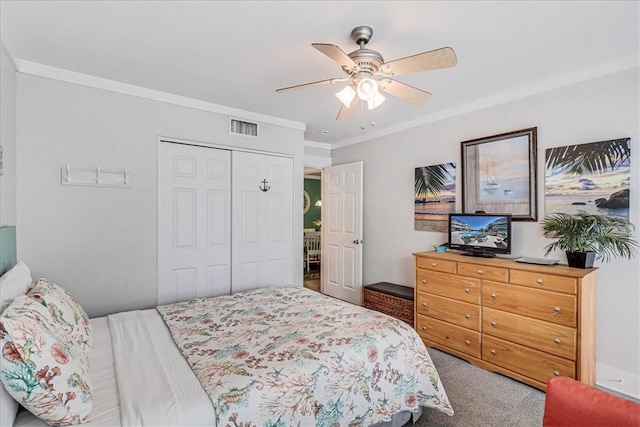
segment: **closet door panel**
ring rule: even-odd
[[[229,294],[231,287],[231,224],[230,220],[231,202],[231,151],[165,142],[159,142],[158,207],[158,303],[163,304],[195,298]]]
[[[232,249],[232,292],[281,285],[292,285],[293,278],[293,159],[279,156],[233,151],[233,196]]]
[[[175,250],[184,249],[196,249],[197,227],[197,220],[196,216],[197,204],[197,191],[193,188],[175,188],[173,191],[172,205],[173,225],[172,235],[173,233],[173,247]]]
[[[232,292],[293,283],[293,159],[289,157],[227,150],[176,143],[161,142],[159,146],[158,242],[158,303],[163,304],[195,298],[228,294]]]
[[[260,231],[263,226],[260,215],[256,214],[261,209],[259,197],[261,196],[254,191],[243,191],[239,196],[236,192],[235,197],[242,199],[240,215],[234,215],[234,221],[241,220],[240,228],[241,234],[238,236],[234,234],[234,238],[240,238],[241,244],[248,250],[255,248],[257,251],[258,246],[251,246],[260,244]],[[256,254],[252,256],[258,256]]]
[[[229,229],[228,231],[230,203],[228,191],[214,190],[209,190],[207,200],[208,204],[207,215],[207,235],[208,237],[207,246],[212,247],[219,245],[225,245],[228,241]]]

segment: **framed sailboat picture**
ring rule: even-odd
[[[464,213],[484,212],[489,213],[510,213],[514,221],[537,221],[537,211],[536,160],[537,156],[537,127],[496,135],[462,142],[461,164],[462,174],[462,209]]]

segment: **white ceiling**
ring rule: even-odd
[[[639,1],[631,1],[307,1],[1,1],[2,41],[16,60],[45,65],[306,124],[305,140],[331,144],[335,147],[596,76],[638,66],[639,42]],[[453,68],[400,76],[396,79],[434,94],[430,100],[417,107],[392,97],[375,111],[362,111],[349,121],[335,121],[341,103],[333,95],[346,83],[314,87],[276,95],[275,89],[344,75],[339,66],[310,46],[315,42],[336,44],[347,53],[358,48],[350,38],[351,29],[360,25],[372,26],[375,35],[367,47],[379,51],[388,61],[450,45],[456,52],[459,64]]]

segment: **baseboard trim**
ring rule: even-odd
[[[599,386],[636,399],[640,399],[640,376],[630,372],[622,370],[606,365],[597,362],[596,367],[596,384]]]

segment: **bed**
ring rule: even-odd
[[[76,354],[80,361],[86,353],[91,388],[90,409],[74,418],[64,414],[63,423],[81,421],[87,425],[212,426],[402,425],[419,417],[423,408],[454,414],[445,391],[424,345],[413,329],[394,318],[298,287],[278,287],[160,306],[155,309],[125,312],[89,320],[83,333],[68,333],[80,347],[92,347]],[[47,423],[21,408],[12,426],[41,426]],[[16,301],[20,300],[39,313],[37,319],[48,314],[26,296],[17,296]],[[7,308],[2,317],[3,324],[11,326],[16,311]],[[4,377],[7,362],[3,356],[3,382],[7,389],[13,385]],[[44,287],[39,280],[28,293]],[[58,287],[45,280],[44,289]],[[79,402],[81,393],[76,391],[73,402]]]

